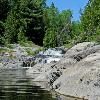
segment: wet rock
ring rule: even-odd
[[[1,62],[0,64],[0,68],[3,68],[3,64]]]
[[[59,48],[50,48],[44,51],[39,52],[36,56],[28,59],[24,62],[23,61],[23,66],[30,67],[32,62],[33,65],[33,63],[36,64],[44,64],[54,62],[58,62],[63,56],[65,52],[63,49]]]
[[[9,48],[1,46],[0,48],[2,51],[0,53],[0,62],[3,64],[4,68],[18,68],[18,67],[22,68],[22,66],[26,67],[27,66],[32,66],[30,67],[34,66],[35,63],[34,62],[32,56],[29,56],[27,52],[28,48],[29,49],[33,51],[37,50],[39,48],[37,47],[25,47],[18,44],[10,44],[11,46],[11,48]],[[31,57],[31,61],[30,59]],[[28,58],[28,62],[27,60]]]
[[[41,55],[53,57],[57,57],[55,58],[59,57],[64,56],[62,55],[66,52],[62,49],[60,48],[50,48],[45,51],[42,51],[38,54]]]

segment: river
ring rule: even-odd
[[[24,69],[17,69],[19,70],[12,69],[8,70],[10,69],[0,69],[0,100],[80,100],[80,99],[73,98],[69,98],[64,96],[63,99],[62,98],[62,96],[60,95],[55,94],[57,93],[53,93],[44,89],[43,87],[42,89],[39,85],[38,87],[35,81],[35,83],[31,81],[33,80],[33,79],[26,75],[26,70]]]

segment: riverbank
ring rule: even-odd
[[[25,51],[23,50],[27,50],[24,48],[26,48],[30,49],[28,47],[24,47],[18,46],[15,48],[9,50],[13,50],[18,51],[10,54],[6,52],[2,55],[0,53],[0,67],[2,68],[16,68],[16,65],[18,68],[18,66],[22,68],[29,67],[25,74],[31,78],[33,78],[33,81],[37,81],[40,82],[40,83],[36,84],[45,88],[46,86],[45,84],[41,84],[41,80],[42,81],[47,81],[50,86],[50,88],[61,94],[63,94],[67,96],[76,97],[82,98],[90,100],[99,100],[100,96],[100,45],[97,44],[92,42],[84,42],[76,45],[69,49],[61,47],[59,48],[51,48],[40,52],[36,55],[35,56],[31,55],[27,55],[29,54]],[[30,47],[32,51],[39,49],[39,48]],[[14,55],[17,54],[14,59],[12,56],[10,60],[7,59],[11,56]]]
[[[58,92],[62,94],[73,96],[90,100],[99,100],[100,96],[100,90],[99,86],[100,82],[99,79],[100,81],[100,45],[96,44],[97,43],[87,42],[83,42],[85,43],[80,43],[74,46],[70,49],[69,48],[63,58],[61,58],[61,60],[57,62],[46,64],[40,65],[38,64],[28,70],[27,69],[27,74],[33,75],[32,74],[32,73],[41,71],[41,73],[37,75],[37,77],[33,80],[38,81],[48,81],[48,82],[51,86],[51,88]],[[36,66],[39,70],[37,70],[33,71]]]
[[[30,44],[19,45],[21,44],[10,44],[5,47],[6,46],[0,46],[0,67],[3,68],[21,68],[23,65],[23,61],[24,63],[27,59],[31,58],[40,51],[44,49],[43,48],[35,45],[34,44],[28,45]]]

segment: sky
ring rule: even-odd
[[[73,15],[73,20],[76,21],[80,19],[80,12],[79,14],[80,9],[84,10],[84,8],[86,5],[88,1],[89,0],[47,0],[47,5],[50,6],[52,2],[53,2],[58,9],[60,11],[70,9],[72,11]]]

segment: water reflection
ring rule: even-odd
[[[0,100],[2,99],[3,100],[55,100],[51,97],[53,96],[48,92],[44,90],[43,91],[40,87],[32,86],[21,86],[20,84],[20,89],[16,87],[7,86],[7,87],[0,88]]]
[[[31,77],[26,76],[26,72],[25,69],[21,70],[23,69],[16,70],[12,69],[14,70],[9,69],[11,70],[4,69],[6,70],[3,69],[0,69],[0,100],[82,100],[84,99],[79,99],[68,97],[61,95],[55,94],[57,93],[52,93],[48,91],[47,91],[39,86],[37,86],[37,82],[34,82],[32,81],[34,76],[30,78]],[[44,83],[46,87],[46,85],[44,82],[43,85]]]
[[[25,73],[25,70],[0,70],[0,100],[58,100],[54,97],[51,96],[53,95],[49,92],[45,90],[39,86],[33,85],[31,83],[31,79],[28,78]]]

